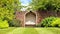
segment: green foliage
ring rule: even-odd
[[[14,19],[15,17],[15,11],[19,10],[17,11],[19,11],[21,7],[20,8],[21,4],[19,1],[20,0],[0,0],[0,20],[5,20],[9,21]]]
[[[59,10],[60,12],[60,0],[32,0],[31,5],[33,10]]]
[[[60,18],[58,17],[50,17],[43,19],[40,24],[37,25],[37,27],[60,27]]]
[[[49,17],[44,19],[43,19],[39,25],[38,23],[38,26],[45,27],[51,27],[52,25],[51,26],[52,21],[54,21],[58,18],[54,17]]]
[[[6,20],[2,21],[1,19],[0,21],[0,28],[5,28],[9,27],[8,21]]]
[[[56,27],[60,27],[60,18],[58,18],[54,21],[53,21],[51,25]]]
[[[21,26],[21,21],[14,19],[15,20],[10,21],[10,24],[9,22],[10,27],[17,27]]]
[[[17,0],[0,0],[0,19],[2,19],[2,21],[5,17],[9,19],[10,20],[12,20],[14,17],[15,10],[18,10],[19,8],[18,9],[19,5],[19,1]]]

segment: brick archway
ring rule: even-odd
[[[36,13],[35,13],[31,11],[29,13],[28,11],[25,15],[25,19],[24,22],[25,20],[24,25],[31,25],[29,26],[34,25],[36,25]]]

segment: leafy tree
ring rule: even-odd
[[[0,20],[4,21],[5,20],[9,21],[14,19],[15,15],[14,17],[15,11],[19,10],[17,11],[19,11],[21,7],[21,2],[20,4],[19,0],[0,0]]]
[[[12,20],[14,17],[15,10],[18,10],[19,8],[19,1],[17,0],[0,0],[0,19],[8,18],[8,19]]]
[[[33,8],[31,9],[36,10],[53,10],[60,11],[60,0],[32,0],[31,5]]]

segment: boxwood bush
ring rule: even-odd
[[[21,25],[21,21],[16,19],[15,19],[11,21],[10,20],[9,25],[11,27],[20,27]]]
[[[0,28],[5,28],[9,27],[8,21],[6,20],[2,21],[1,19],[0,21]]]
[[[53,26],[54,27],[60,27],[60,18],[58,18],[50,24]]]
[[[52,21],[56,20],[58,18],[54,17],[48,17],[44,19],[43,19],[40,24],[36,25],[39,27],[39,26],[44,27],[51,27],[52,25],[51,26]]]

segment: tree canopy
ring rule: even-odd
[[[0,20],[6,20],[7,19],[12,20],[14,18],[14,14],[16,10],[20,10],[21,2],[20,4],[19,0],[0,0]]]
[[[31,5],[33,10],[59,10],[60,12],[60,0],[32,0]]]

